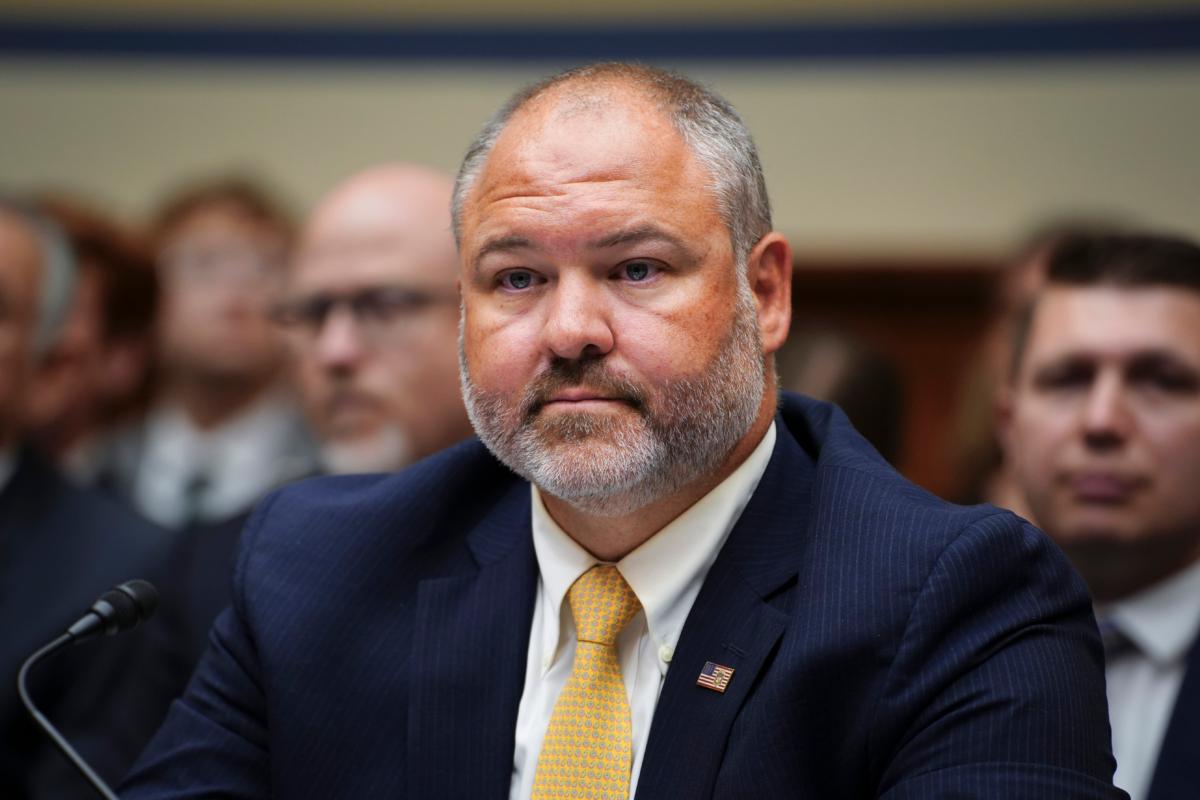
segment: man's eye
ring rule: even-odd
[[[386,294],[382,293],[365,293],[352,300],[354,309],[360,317],[382,322],[387,322],[395,319],[413,310],[419,306],[418,300],[414,295],[407,293]]]
[[[653,276],[659,270],[659,266],[654,262],[646,260],[632,260],[621,264],[619,272],[620,276],[632,282],[640,282],[645,281]]]
[[[1095,369],[1084,363],[1069,363],[1050,367],[1035,372],[1033,382],[1036,387],[1045,391],[1058,391],[1079,389],[1089,386],[1094,379]]]
[[[524,290],[529,288],[535,283],[534,276],[531,272],[520,270],[514,270],[505,273],[499,278],[500,285],[505,288],[513,290]]]
[[[1189,370],[1165,368],[1133,370],[1129,378],[1135,384],[1157,391],[1173,394],[1195,394],[1198,389],[1198,376]]]

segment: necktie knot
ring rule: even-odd
[[[640,608],[639,600],[615,566],[598,564],[578,578],[568,592],[568,599],[575,622],[578,640],[613,647],[618,635]]]

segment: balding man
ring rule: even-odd
[[[791,251],[771,222],[758,156],[742,121],[724,100],[679,75],[629,65],[602,65],[559,75],[519,93],[476,139],[459,174],[454,203],[462,291],[461,374],[467,406],[479,437],[388,478],[337,478],[285,490],[263,505],[246,530],[235,575],[233,608],[221,616],[193,681],[140,763],[126,798],[223,796],[476,798],[1075,797],[1114,797],[1099,642],[1084,585],[1044,536],[1006,511],[950,507],[903,481],[830,406],[788,395],[778,404],[773,358],[790,325]]]
[[[162,557],[163,535],[104,496],[72,486],[24,445],[28,392],[40,359],[52,349],[73,298],[74,266],[65,239],[51,222],[20,206],[0,200],[0,687],[0,796],[7,798],[56,798],[72,796],[84,786],[48,740],[34,727],[14,691],[20,662],[73,623],[101,593],[122,580],[152,575]],[[152,729],[129,717],[119,720],[101,714],[108,685],[124,650],[121,643],[93,643],[65,653],[32,674],[31,688],[34,699],[111,781],[126,768]]]
[[[289,328],[296,358],[298,381],[310,423],[319,438],[325,470],[337,473],[395,470],[467,437],[472,432],[458,390],[456,335],[458,320],[457,259],[448,216],[453,179],[421,166],[396,164],[373,167],[344,181],[316,207],[304,232],[279,318]]]

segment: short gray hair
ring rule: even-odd
[[[38,282],[38,302],[34,334],[34,355],[43,355],[53,346],[71,308],[76,284],[76,262],[69,240],[56,222],[24,203],[0,196],[0,214],[5,214],[25,228],[38,246],[41,266]]]
[[[763,172],[755,144],[744,122],[728,102],[711,90],[678,73],[640,65],[620,63],[602,63],[563,72],[521,89],[489,120],[469,147],[456,179],[452,204],[452,222],[455,239],[461,246],[461,221],[465,202],[500,135],[512,117],[528,103],[553,88],[571,82],[602,84],[627,83],[641,90],[658,103],[709,175],[718,210],[729,231],[734,257],[741,266],[755,244],[772,229],[771,212]]]

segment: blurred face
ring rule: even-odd
[[[434,252],[405,237],[397,237],[384,230],[372,235],[338,234],[308,242],[297,261],[288,303],[300,387],[310,418],[324,442],[332,470],[359,471],[393,469],[454,442],[468,433],[457,386],[455,349],[458,297],[450,267],[432,260],[452,258],[451,253]]]
[[[284,353],[281,337],[269,318],[269,311],[281,295],[283,243],[277,234],[228,206],[212,206],[193,213],[165,237],[159,258],[163,302],[160,317],[160,340],[166,370],[199,379],[226,381],[255,380],[277,369]]]
[[[1018,375],[1004,437],[1019,482],[1040,525],[1077,559],[1085,576],[1127,553],[1161,553],[1165,568],[1178,568],[1200,553],[1200,294],[1186,289],[1051,286],[1036,306],[1024,359]],[[1109,564],[1130,571],[1133,565]]]
[[[56,338],[54,345],[41,361],[36,377],[30,389],[26,420],[32,433],[41,439],[76,434],[78,428],[101,414],[106,399],[100,389],[105,376],[102,357],[105,343],[102,321],[100,278],[96,270],[81,265],[77,271],[72,304]]]
[[[477,433],[499,458],[550,494],[593,513],[625,515],[718,468],[761,413],[771,414],[764,392],[764,363],[754,299],[735,266],[728,231],[719,215],[705,173],[669,122],[634,95],[619,102],[567,115],[534,107],[519,114],[501,135],[464,208],[461,249],[463,294],[462,367],[464,390]]]
[[[40,271],[40,256],[38,246],[25,226],[0,211],[0,448],[13,445],[18,434],[24,394],[34,368],[33,343]]]

